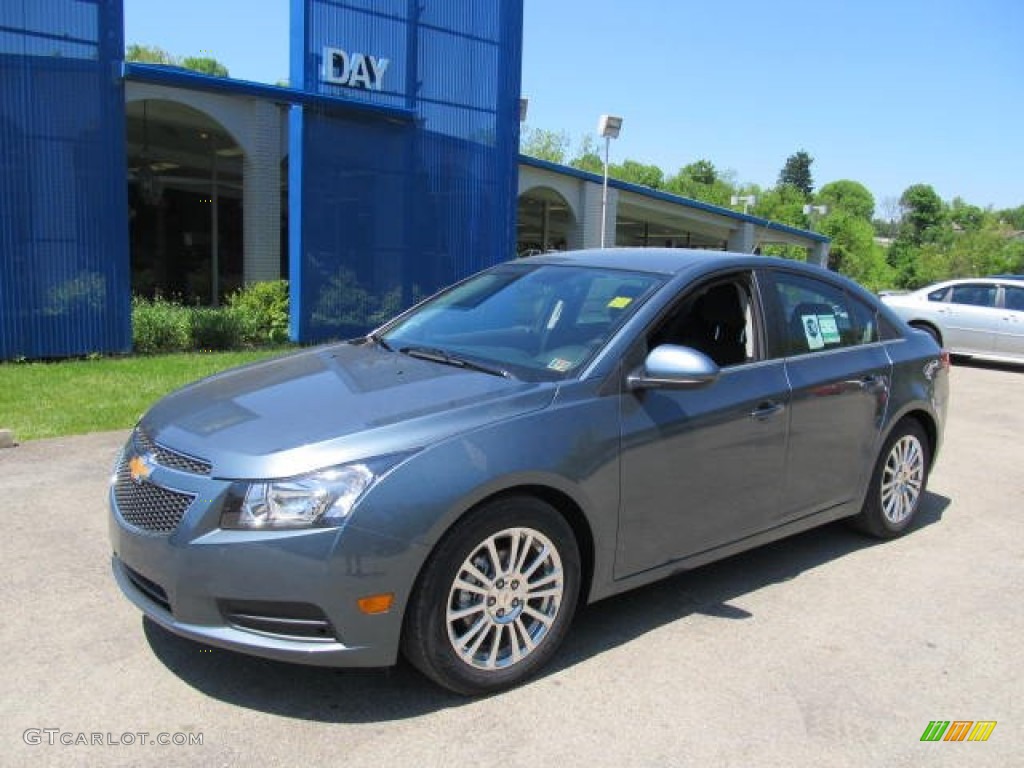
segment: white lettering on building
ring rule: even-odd
[[[385,58],[380,58],[361,53],[350,53],[338,48],[324,47],[323,52],[323,80],[329,83],[370,90],[381,90],[382,81],[390,62]]]

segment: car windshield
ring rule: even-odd
[[[481,273],[449,289],[389,327],[376,338],[394,350],[439,362],[530,380],[553,380],[571,375],[588,362],[644,300],[663,282],[661,276],[637,272],[566,265],[534,265],[509,263]]]

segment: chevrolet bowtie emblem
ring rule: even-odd
[[[154,463],[152,457],[147,454],[133,456],[129,462],[129,468],[131,480],[136,484],[141,484],[149,479],[154,467]]]

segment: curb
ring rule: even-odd
[[[8,429],[0,429],[0,449],[11,448],[15,446],[14,436],[12,431]]]

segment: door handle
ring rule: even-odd
[[[866,375],[855,383],[862,389],[869,392],[876,392],[885,390],[887,388],[884,376],[870,375]]]
[[[786,409],[784,404],[771,401],[767,401],[758,405],[750,414],[750,417],[760,421],[764,421],[781,413]]]

